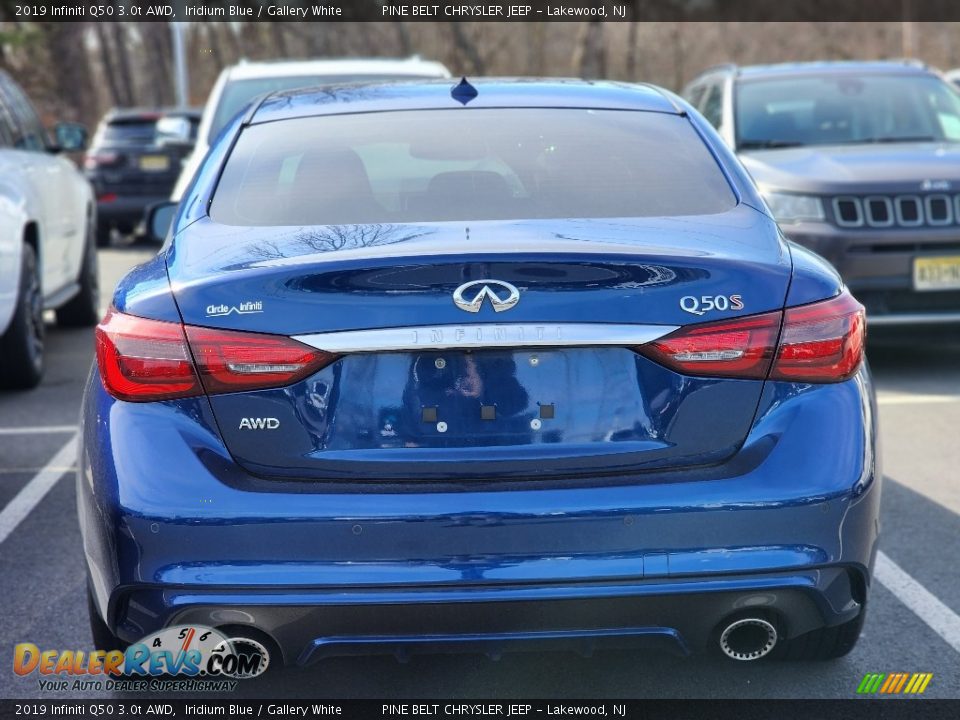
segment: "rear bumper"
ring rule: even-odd
[[[861,612],[876,548],[880,492],[870,375],[865,370],[848,382],[823,387],[768,382],[755,425],[742,450],[725,464],[677,473],[661,473],[526,490],[392,491],[386,487],[355,493],[329,492],[305,482],[301,491],[269,491],[269,481],[249,477],[225,454],[205,399],[138,405],[111,400],[93,375],[85,397],[78,481],[78,506],[87,563],[100,612],[118,635],[132,641],[171,623],[253,626],[276,640],[287,663],[306,663],[329,654],[484,647],[490,649],[559,644],[587,650],[595,644],[651,642],[684,654],[706,648],[721,619],[751,609],[776,616],[786,637],[849,620]]]
[[[825,223],[802,223],[784,226],[784,233],[792,240],[826,258],[840,273],[849,289],[867,309],[868,320],[871,325],[910,325],[960,322],[960,290],[916,292],[913,288],[913,264],[915,257],[960,256],[960,231],[957,227],[880,230],[861,229],[844,231]]]
[[[105,202],[97,200],[97,213],[99,222],[110,226],[117,225],[132,229],[144,220],[145,210],[150,206],[167,200],[167,196],[151,195],[118,195],[115,199]]]
[[[743,614],[777,617],[782,632],[790,636],[853,619],[862,611],[863,594],[857,570],[829,568],[788,574],[776,573],[715,577],[708,576],[584,584],[578,583],[483,586],[463,584],[457,587],[319,590],[303,588],[269,592],[233,587],[206,590],[189,587],[141,589],[128,593],[121,632],[130,641],[138,639],[162,617],[165,625],[253,626],[276,641],[287,664],[305,665],[327,656],[378,653],[406,654],[441,651],[478,651],[488,653],[554,647],[588,653],[599,647],[651,646],[680,655],[701,651],[716,641],[721,620]]]

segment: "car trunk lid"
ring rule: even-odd
[[[289,387],[214,395],[210,399],[227,447],[245,468],[272,477],[346,481],[426,481],[595,475],[718,462],[736,451],[750,429],[762,387],[762,380],[692,377],[671,370],[630,349],[692,323],[782,309],[790,275],[789,257],[772,221],[744,206],[709,218],[571,221],[290,228],[227,228],[202,219],[191,228],[190,244],[177,244],[169,260],[171,282],[187,325],[283,334],[340,356],[337,361]],[[475,313],[456,305],[452,295],[462,286],[469,301],[491,288]],[[510,294],[503,284],[517,288],[519,301],[509,309],[493,307]],[[743,308],[702,309],[736,295]],[[696,298],[698,315],[681,307],[681,298]]]

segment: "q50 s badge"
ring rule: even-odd
[[[738,294],[727,296],[721,295],[711,296],[707,295],[701,296],[684,296],[680,298],[680,305],[681,309],[689,313],[701,316],[711,311],[743,310],[744,306],[742,297]]]

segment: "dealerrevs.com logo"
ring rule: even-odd
[[[265,672],[269,664],[269,652],[260,642],[247,638],[229,638],[213,628],[196,625],[172,626],[137,641],[124,650],[42,650],[34,643],[19,643],[14,648],[13,670],[19,676],[37,675],[41,691],[125,690],[138,691],[218,691],[233,690],[238,679],[253,678]]]

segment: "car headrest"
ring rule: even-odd
[[[287,199],[287,203],[298,207],[297,215],[313,218],[316,224],[360,223],[382,221],[383,210],[376,200],[362,160],[353,150],[329,150],[307,151],[301,159],[296,171],[293,187]]]

